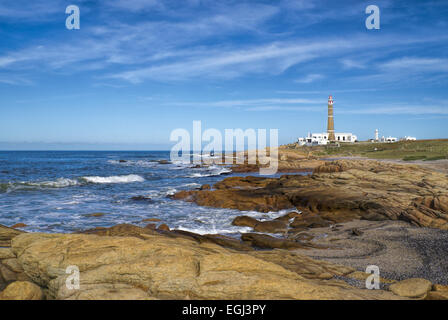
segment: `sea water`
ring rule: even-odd
[[[231,172],[231,168],[215,165],[199,168],[189,163],[162,163],[169,160],[169,151],[120,151],[0,151],[0,224],[10,226],[20,222],[27,225],[23,230],[33,232],[71,232],[98,227],[109,227],[117,224],[128,223],[143,226],[147,224],[143,219],[156,218],[174,228],[198,233],[223,234],[233,235],[251,230],[249,228],[232,226],[231,221],[238,215],[247,215],[260,219],[272,219],[289,211],[265,213],[251,211],[243,212],[236,210],[205,207],[200,207],[193,203],[170,199],[169,196],[181,190],[189,190],[197,188],[204,184],[213,184],[227,176],[238,175]],[[140,195],[140,200],[131,199]],[[245,176],[250,174],[237,174]]]

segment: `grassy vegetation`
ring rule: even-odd
[[[377,159],[401,159],[407,161],[422,160],[426,161],[433,160],[448,159],[448,139],[439,139],[437,140],[428,140],[406,141],[402,141],[394,143],[373,143],[369,142],[347,143],[341,143],[340,147],[330,146],[298,147],[304,151],[321,157],[324,156],[332,157],[347,156],[359,156]]]

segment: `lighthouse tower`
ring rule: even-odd
[[[327,127],[328,139],[330,142],[334,142],[336,139],[335,140],[334,125],[333,106],[333,99],[331,95],[330,95],[328,99],[328,122]]]

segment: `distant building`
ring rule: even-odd
[[[298,144],[302,146],[302,145],[306,145],[310,146],[315,145],[326,145],[332,142],[357,142],[357,136],[351,133],[335,133],[334,128],[333,102],[331,94],[328,100],[328,111],[327,132],[321,133],[310,133],[305,137],[298,138]]]
[[[390,136],[386,138],[384,136],[381,138],[381,142],[392,143],[396,142],[399,140],[395,137],[392,137]]]
[[[416,137],[406,136],[405,137],[400,139],[400,140],[405,141],[415,141],[417,140]]]

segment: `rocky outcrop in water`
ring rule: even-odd
[[[312,175],[285,175],[279,178],[247,177],[231,177],[217,183],[212,190],[195,190],[178,192],[172,198],[195,202],[199,205],[244,210],[254,210],[263,212],[276,211],[295,207],[299,210],[307,213],[309,217],[314,214],[314,220],[326,220],[326,224],[348,221],[355,219],[378,220],[404,220],[419,226],[437,228],[448,230],[448,177],[444,174],[416,166],[364,160],[339,160],[326,163],[315,168]],[[300,225],[303,219],[298,219],[295,225]],[[319,225],[325,222],[319,221]]]

